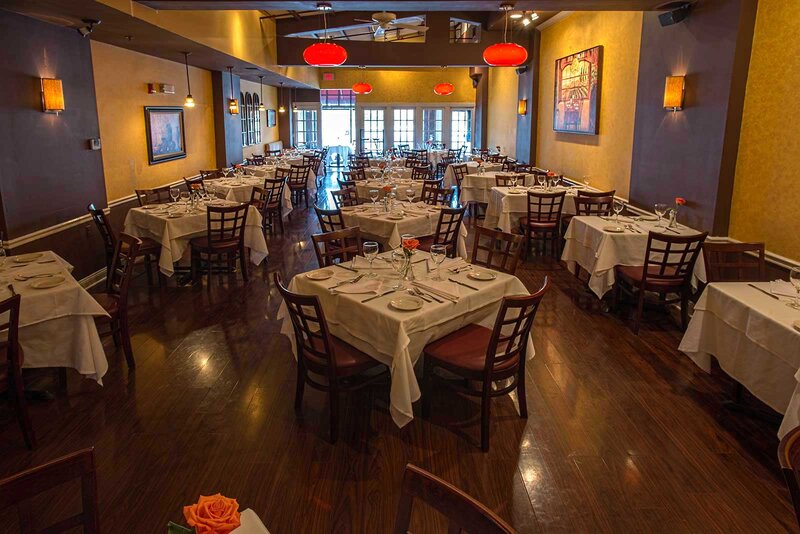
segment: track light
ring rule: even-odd
[[[100,20],[88,19],[81,19],[85,26],[78,27],[77,30],[79,34],[83,37],[87,37],[89,35],[93,32],[95,26],[100,24],[101,22]]]

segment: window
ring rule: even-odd
[[[383,153],[384,149],[384,136],[385,132],[384,109],[364,109],[363,124],[363,133],[362,146],[364,151],[372,151],[376,153]]]
[[[456,149],[466,145],[468,152],[471,148],[472,109],[455,109],[451,111],[451,148]]]
[[[313,109],[305,109],[299,108],[295,110],[296,131],[295,146],[302,148],[317,148],[317,136],[318,128],[317,123],[318,119],[317,110]]]
[[[422,115],[423,119],[423,143],[441,143],[443,140],[443,109],[429,109],[425,108]]]
[[[241,128],[242,136],[242,146],[244,147],[248,145],[248,140],[247,133],[248,129],[247,116],[247,109],[245,97],[244,93],[240,93],[240,100],[239,98]]]
[[[324,89],[320,91],[320,98],[322,109],[350,109],[355,107],[355,95],[352,90],[348,89],[344,90],[332,89]]]
[[[401,145],[407,145],[413,149],[415,143],[414,135],[415,133],[415,123],[414,118],[415,112],[415,108],[398,108],[393,110],[393,144],[395,148]]]
[[[253,106],[254,128],[253,130],[254,134],[254,144],[260,144],[262,139],[261,132],[261,113],[259,110],[260,100],[258,95],[253,95]]]
[[[252,94],[250,93],[246,93],[245,96],[246,101],[245,104],[247,123],[247,145],[250,145],[254,144],[254,114]]]

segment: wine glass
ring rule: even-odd
[[[369,262],[369,271],[366,277],[369,278],[373,278],[377,276],[373,271],[373,263],[378,253],[379,247],[378,243],[373,241],[364,242],[362,247],[363,253]]]
[[[441,266],[446,256],[446,252],[447,246],[443,244],[433,244],[430,248],[430,252],[431,258],[436,265],[436,271],[435,276],[431,279],[439,282],[443,280],[440,274]]]
[[[513,189],[516,189],[517,183],[517,175],[515,174],[511,174],[510,179],[511,185]]]
[[[172,187],[169,189],[169,193],[173,203],[177,202],[178,199],[180,195],[180,190],[176,187]]]
[[[415,193],[413,189],[406,189],[405,192],[409,204],[412,204],[415,196]]]
[[[410,260],[401,247],[391,252],[391,266],[398,275],[398,282],[391,289],[404,289],[404,283],[403,276]]]
[[[376,206],[377,201],[379,197],[379,191],[376,189],[370,189],[369,192],[369,196],[372,201],[373,205],[373,208],[377,207]]]
[[[786,305],[796,309],[800,310],[800,267],[792,267],[790,271],[789,278],[790,283],[793,285],[796,291],[796,295],[794,301]]]
[[[625,206],[624,202],[618,199],[615,199],[613,203],[613,212],[614,210],[616,217],[616,221],[615,219],[616,224],[619,224],[619,219],[620,213],[624,210]]]
[[[667,204],[661,203],[655,203],[654,208],[655,212],[658,218],[657,227],[663,227],[662,221],[665,214],[668,208],[669,208]]]
[[[537,177],[537,182],[540,187],[544,187],[544,186],[546,179],[546,175],[540,174],[538,174]]]

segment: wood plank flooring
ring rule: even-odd
[[[527,369],[528,420],[518,418],[512,398],[501,398],[492,405],[491,451],[484,455],[477,446],[479,414],[476,403],[444,391],[434,396],[432,420],[417,419],[401,430],[389,418],[386,390],[353,394],[343,401],[341,438],[334,447],[327,442],[327,405],[324,395],[307,389],[302,420],[292,410],[296,366],[276,316],[280,298],[269,278],[274,270],[290,276],[316,266],[309,236],[319,230],[312,210],[296,209],[284,235],[269,236],[270,263],[252,270],[251,282],[213,280],[209,287],[148,288],[140,277],[132,291],[133,342],[138,368],[129,375],[122,354],[107,340],[110,369],[101,387],[71,372],[68,395],[30,407],[40,447],[28,453],[12,415],[5,409],[0,434],[0,477],[89,445],[96,447],[102,525],[105,531],[163,533],[168,520],[182,522],[182,506],[195,502],[198,495],[222,492],[257,512],[273,534],[308,532],[390,532],[404,465],[410,461],[450,481],[491,507],[521,532],[797,532],[797,524],[776,463],[776,427],[724,409],[732,383],[719,372],[707,376],[676,350],[681,334],[666,312],[647,309],[640,337],[632,335],[627,317],[606,313],[593,295],[555,260],[526,261],[518,274],[529,289],[538,288],[546,275],[555,281],[534,323],[536,356]],[[412,524],[414,532],[445,532],[445,523],[431,509],[416,507]],[[47,497],[36,502],[42,520],[75,504],[74,491],[69,498]],[[6,532],[13,515],[0,515],[0,531]]]

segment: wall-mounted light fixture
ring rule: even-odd
[[[229,107],[229,111],[231,115],[235,115],[239,114],[239,104],[238,99],[235,98],[233,82],[233,68],[234,67],[230,66],[226,68],[229,70],[230,84],[230,90],[231,88],[230,97],[228,103]]]
[[[675,111],[682,110],[684,105],[685,85],[685,76],[667,76],[665,81],[664,100],[663,105],[665,110]]]
[[[258,109],[259,112],[266,112],[266,108],[264,104],[263,93],[263,75],[259,75],[260,85],[260,97]]]
[[[62,83],[61,79],[41,78],[42,111],[48,113],[53,113],[58,114],[65,110],[65,106]]]
[[[184,101],[184,107],[191,108],[195,107],[195,102],[191,93],[191,89],[189,72],[188,65],[188,57],[190,54],[190,52],[183,52],[185,61],[185,65],[187,85],[187,95]]]
[[[519,100],[518,105],[518,115],[522,116],[526,115],[527,111],[527,99],[524,98]]]
[[[283,104],[283,88],[284,82],[280,82],[279,97],[278,99],[279,101],[278,113],[284,113],[286,112],[286,108]]]

